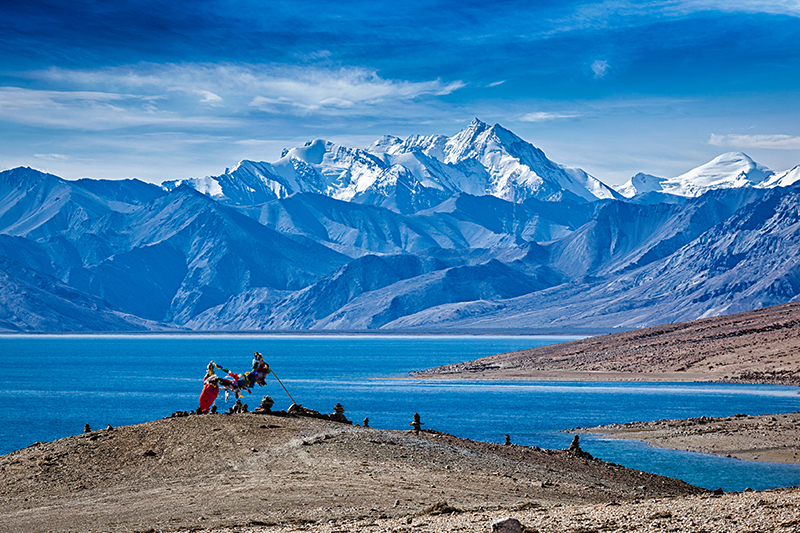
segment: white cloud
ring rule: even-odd
[[[323,68],[289,65],[179,64],[139,64],[134,66],[114,67],[95,70],[71,70],[52,68],[33,74],[39,79],[78,87],[151,94],[178,93],[198,94],[204,97],[202,103],[234,107],[289,99],[295,103],[298,109],[354,108],[359,106],[376,104],[391,100],[411,100],[422,97],[447,95],[465,86],[462,81],[446,82],[438,80],[416,82],[381,78],[375,71],[353,67]]]
[[[223,100],[220,96],[209,91],[201,90],[195,92],[202,97],[201,102],[213,106],[223,106]]]
[[[207,126],[223,124],[227,120],[216,117],[183,116],[173,112],[159,109],[156,104],[160,98],[149,95],[140,95],[94,91],[38,90],[13,87],[0,87],[0,120],[37,127],[91,131],[96,131],[148,125],[170,126],[203,124]]]
[[[497,81],[490,83],[485,87],[489,88],[494,87],[504,84],[506,80],[499,80],[501,81]]]
[[[591,68],[594,73],[594,77],[597,79],[604,77],[607,73],[609,69],[609,63],[605,60],[596,60],[592,63]]]
[[[38,153],[33,156],[39,159],[53,161],[68,161],[74,159],[73,156],[62,154],[55,153],[41,154]]]
[[[735,134],[721,135],[711,134],[709,141],[712,146],[743,148],[764,148],[782,150],[800,150],[800,136],[795,136],[779,134],[775,135],[739,135]]]
[[[553,120],[569,118],[575,118],[581,115],[573,114],[552,113],[548,112],[532,112],[534,113],[529,113],[521,117],[519,120],[525,122],[543,122]]]
[[[163,129],[202,126],[207,129],[243,126],[270,114],[278,116],[383,117],[404,117],[427,116],[439,96],[447,95],[465,86],[464,82],[439,80],[419,81],[384,79],[372,70],[350,67],[332,68],[270,65],[214,64],[142,64],[96,69],[74,69],[52,68],[22,74],[34,82],[25,87],[0,87],[0,120],[40,127],[97,131],[136,126],[148,126]]]
[[[731,2],[730,0],[684,0],[677,3],[676,9],[686,11],[702,11],[715,10],[725,12],[735,12],[779,14],[793,16],[800,16],[800,3],[796,0],[751,0]]]
[[[746,13],[750,14],[761,13],[800,17],[800,2],[795,0],[650,0],[645,2],[634,0],[606,0],[598,2],[579,3],[563,17],[553,20],[553,24],[546,33],[551,34],[601,28],[614,28],[618,29],[628,26],[635,26],[660,18],[679,18],[700,12]]]

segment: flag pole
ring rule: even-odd
[[[294,404],[296,405],[296,403],[289,392],[275,373],[270,369],[271,372],[278,382],[282,387]]]

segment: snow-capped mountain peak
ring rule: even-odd
[[[792,185],[800,180],[800,164],[791,169],[773,174],[770,178],[763,182],[762,186],[765,188],[780,187],[784,187]]]
[[[695,191],[704,191],[710,189],[748,187],[758,186],[772,175],[773,171],[762,165],[758,164],[745,154],[741,152],[730,152],[719,155],[709,162],[675,178],[674,182],[683,186],[687,196],[696,196]]]
[[[771,177],[775,174],[771,169],[757,163],[747,155],[741,152],[729,152],[720,155],[708,162],[676,177],[670,178],[661,178],[639,173],[617,189],[624,196],[629,197],[650,192],[661,192],[679,196],[692,197],[699,196],[710,190],[749,187],[770,187]]]
[[[551,201],[567,197],[583,201],[617,197],[617,193],[584,171],[561,166],[548,159],[542,151],[498,124],[490,126],[476,118],[463,130],[452,137],[437,135],[413,135],[403,140],[393,136],[381,137],[366,149],[352,148],[319,139],[285,151],[280,159],[271,163],[244,160],[221,176],[164,183],[165,188],[173,189],[180,183],[185,183],[209,195],[221,198],[237,205],[253,205],[303,192],[320,194],[341,200],[378,205],[427,208],[455,194],[491,195],[517,203],[532,198]],[[400,186],[406,199],[399,203],[395,197]]]

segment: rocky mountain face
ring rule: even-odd
[[[474,121],[456,136],[383,137],[363,150],[317,140],[287,151],[274,163],[245,161],[221,175],[166,183],[161,187],[137,181],[66,180],[25,167],[0,172],[0,331],[109,331],[181,328],[196,330],[407,329],[439,330],[506,329],[562,330],[631,328],[734,312],[791,301],[800,296],[800,232],[799,168],[775,173],[742,154],[726,154],[675,179],[638,174],[616,191],[583,171],[555,164],[542,151],[503,128]]]

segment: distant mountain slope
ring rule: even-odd
[[[476,120],[455,136],[382,137],[364,150],[319,140],[288,150],[274,163],[245,161],[220,176],[170,182],[162,188],[138,181],[66,180],[25,167],[0,173],[0,272],[8,282],[0,306],[8,328],[20,330],[70,330],[182,327],[201,330],[393,329],[593,329],[631,328],[749,309],[800,299],[800,273],[797,269],[800,189],[798,168],[776,174],[739,153],[726,154],[675,179],[638,174],[618,194],[590,175],[550,161],[542,151],[498,125],[490,126]]]
[[[112,331],[148,331],[169,329],[164,326],[121,312],[101,300],[80,292],[56,280],[0,255],[0,331],[9,332],[47,332],[76,331],[89,332]]]

